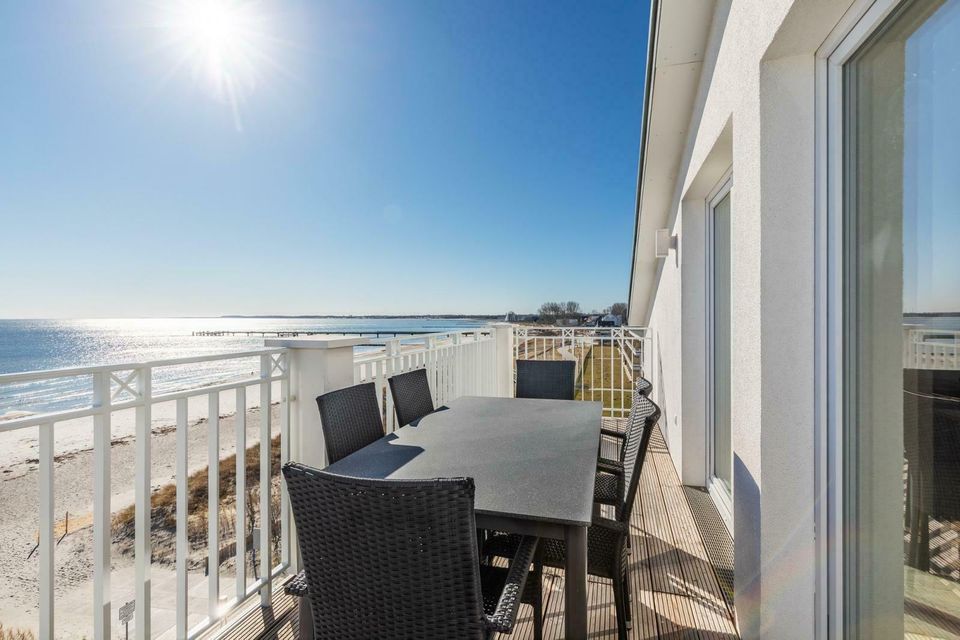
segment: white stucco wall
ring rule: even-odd
[[[815,412],[814,360],[815,296],[815,53],[851,2],[847,1],[722,0],[718,1],[686,145],[669,216],[669,225],[679,237],[679,251],[660,263],[651,304],[645,311],[631,308],[631,322],[648,322],[652,338],[654,398],[664,409],[664,428],[670,449],[685,484],[701,485],[706,481],[705,332],[705,198],[727,168],[732,167],[731,272],[734,489],[735,593],[738,622],[744,638],[815,638],[816,567],[814,506],[816,461],[814,446]]]

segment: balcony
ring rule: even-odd
[[[39,473],[37,513],[24,516],[35,520],[36,547],[23,567],[25,585],[37,595],[36,626],[22,624],[42,638],[71,637],[199,638],[298,637],[297,604],[279,587],[298,563],[289,507],[277,470],[287,459],[323,464],[314,395],[360,381],[376,383],[387,431],[397,428],[386,380],[396,373],[426,367],[438,406],[461,395],[512,396],[515,359],[573,359],[577,361],[577,399],[602,401],[608,426],[623,427],[634,377],[645,367],[645,332],[637,328],[542,328],[500,324],[485,329],[374,341],[364,338],[306,339],[294,336],[266,340],[265,349],[223,355],[0,376],[0,386],[29,392],[67,380],[81,380],[90,386],[70,407],[0,421],[0,431],[35,435]],[[638,638],[736,638],[727,566],[704,541],[716,537],[693,517],[696,494],[681,486],[660,432],[656,432],[645,462],[631,528],[632,636]],[[89,427],[92,482],[89,513],[61,514],[61,437]],[[591,637],[617,636],[610,584],[592,578],[588,588]],[[549,569],[544,580],[547,638],[560,638],[563,632],[563,571]],[[65,585],[64,571],[74,564],[91,567],[87,583]],[[514,638],[532,637],[531,611],[523,607]],[[172,451],[172,476],[166,478],[159,456]],[[110,437],[128,427],[130,437]],[[244,452],[245,464],[237,464],[236,452]],[[77,551],[90,551],[78,561]]]

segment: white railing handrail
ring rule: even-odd
[[[434,341],[439,341],[445,339],[453,341],[454,336],[464,337],[476,335],[490,337],[492,333],[488,327],[474,329],[439,332],[403,337],[395,337],[384,340],[383,348],[375,351],[362,352],[354,356],[357,363],[389,357],[389,345],[406,345],[410,347],[402,352],[408,354],[422,352],[438,346]],[[450,344],[445,341],[438,344]],[[382,345],[369,345],[373,347]]]
[[[960,331],[951,329],[942,329],[904,325],[903,354],[903,364],[904,368],[929,369],[960,370]]]
[[[435,333],[417,337],[423,339],[423,343],[414,345],[409,349],[402,349],[402,339],[394,338],[387,341],[384,349],[369,353],[356,355],[354,359],[354,383],[373,382],[386,428],[389,432],[400,426],[396,422],[392,396],[387,387],[389,377],[420,368],[426,369],[435,406],[439,406],[461,395],[497,395],[501,388],[500,384],[495,330],[489,326],[474,329]]]
[[[524,324],[513,326],[514,338],[514,359],[564,359],[576,361],[575,395],[578,399],[599,401],[603,404],[605,416],[622,417],[628,415],[637,371],[649,371],[649,363],[645,361],[649,354],[649,330],[644,326],[575,326]]]
[[[153,368],[191,364],[210,361],[219,361],[255,357],[280,353],[287,350],[283,348],[260,348],[251,350],[169,359],[161,359],[149,361],[84,366],[0,374],[0,384],[5,384],[46,380],[57,378],[75,377],[92,374],[116,371],[126,371],[142,368]]]
[[[262,605],[270,602],[274,579],[290,565],[290,507],[282,495],[279,506],[272,503],[271,441],[279,434],[281,464],[290,458],[290,351],[282,346],[194,356],[0,374],[0,385],[49,384],[55,387],[70,379],[87,377],[83,406],[54,410],[42,400],[34,401],[38,411],[0,421],[0,433],[38,427],[39,554],[39,637],[43,640],[54,637],[55,525],[55,437],[63,423],[83,419],[92,419],[92,442],[83,438],[81,446],[92,446],[93,463],[93,638],[103,640],[111,637],[111,618],[115,604],[111,588],[112,525],[115,513],[111,498],[116,485],[111,457],[113,414],[135,408],[131,434],[134,442],[134,590],[136,638],[145,640],[153,635],[150,630],[151,550],[151,445],[154,408],[164,403],[175,403],[176,471],[173,481],[176,485],[176,638],[187,639],[199,636],[246,600],[259,592]],[[219,491],[220,441],[222,437],[236,438],[236,556],[246,558],[246,537],[254,522],[247,517],[246,503],[247,389],[259,392],[259,515],[260,579],[246,583],[246,559],[237,563],[235,593],[225,602],[221,602],[220,557],[224,539],[220,530],[221,504]],[[190,598],[187,557],[194,542],[187,535],[187,508],[188,480],[192,472],[188,454],[188,433],[205,419],[207,488],[208,486],[206,559],[211,570],[207,575],[209,609],[199,624],[190,625],[187,602]],[[154,373],[163,368],[210,363],[257,359],[256,374],[239,361],[236,367],[217,367],[214,372],[179,376],[175,370],[161,392],[155,392]],[[220,434],[221,399],[234,403],[235,434]],[[206,398],[206,407],[198,415],[188,409],[188,400]],[[279,527],[275,538],[271,533],[275,517]],[[280,419],[270,417],[276,402]]]

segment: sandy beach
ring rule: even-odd
[[[57,637],[92,637],[92,528],[89,524],[92,507],[92,450],[67,447],[62,450],[58,443],[54,474],[56,519],[61,522],[69,511],[69,531],[56,546],[56,577]],[[0,573],[5,579],[0,582],[0,621],[6,628],[38,629],[38,556],[33,551],[37,543],[38,523],[38,472],[36,462],[27,457],[0,467]],[[127,434],[115,436],[111,449],[112,489],[112,509],[114,513],[132,503],[135,466],[133,436]],[[175,480],[175,428],[169,423],[158,425],[155,418],[152,433],[152,485],[155,490]],[[113,573],[112,593],[114,609],[134,598],[132,574],[133,559],[120,553],[115,539],[112,559]],[[206,468],[207,462],[208,421],[204,418],[192,418],[189,423],[188,455],[190,472]],[[154,633],[161,631],[166,617],[158,606],[174,595],[170,569],[154,565]],[[220,458],[227,457],[235,453],[235,413],[220,415]],[[260,409],[247,410],[246,429],[248,447],[259,442]],[[272,406],[272,434],[279,433],[279,405]],[[113,637],[123,637],[123,630],[114,613]],[[201,571],[196,578],[191,574],[191,589],[204,578]],[[232,586],[233,580],[224,580],[225,592]],[[204,610],[195,607],[199,620]]]

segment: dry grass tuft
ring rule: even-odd
[[[173,562],[175,557],[172,553],[175,549],[171,545],[176,533],[176,510],[177,488],[175,482],[162,486],[151,494],[151,532],[155,542],[153,560],[161,562]],[[202,550],[206,548],[208,507],[208,473],[205,468],[190,475],[187,481],[188,503],[188,536],[191,549]],[[221,527],[221,535],[235,534],[236,512],[236,454],[219,460],[219,484]],[[247,536],[249,537],[260,515],[252,510],[258,502],[260,479],[260,443],[246,449],[244,460],[247,494]],[[120,543],[131,543],[135,536],[135,505],[129,505],[115,514],[113,520],[113,539]],[[271,490],[272,511],[279,512],[280,435],[273,437],[270,444],[271,456]],[[279,534],[278,513],[274,513],[273,529]]]
[[[13,629],[5,628],[1,622],[0,625],[0,640],[35,640],[35,636],[31,631],[19,629]]]

